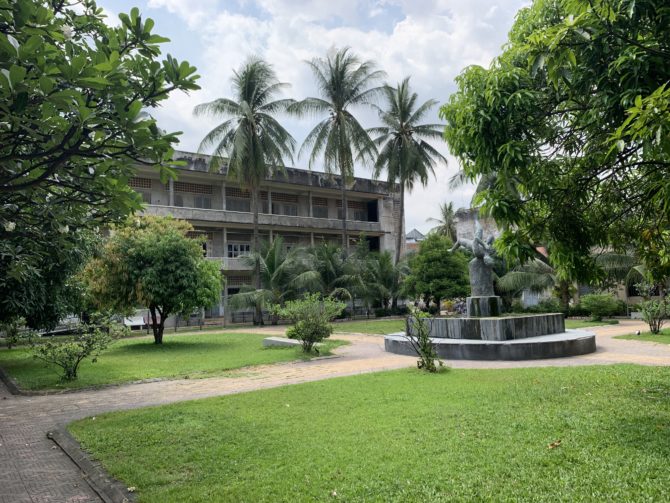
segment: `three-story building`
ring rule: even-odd
[[[250,204],[250,193],[228,176],[225,164],[217,173],[209,170],[210,156],[177,151],[174,158],[187,164],[179,168],[179,178],[166,184],[161,182],[157,172],[153,168],[140,167],[135,178],[130,180],[130,186],[141,195],[145,203],[144,214],[170,216],[191,222],[197,232],[205,236],[204,252],[208,259],[220,262],[222,272],[226,277],[226,285],[222,293],[220,305],[208,311],[205,315],[217,317],[223,314],[228,295],[236,293],[243,284],[251,284],[251,270],[240,258],[251,250],[253,221]],[[260,239],[271,240],[280,235],[286,247],[312,246],[324,241],[341,244],[342,222],[341,177],[302,169],[287,168],[285,174],[279,174],[267,179],[261,188],[261,205],[259,217]],[[394,254],[396,223],[400,217],[399,198],[396,188],[385,182],[356,178],[347,188],[348,206],[348,238],[353,245],[363,233],[372,250],[387,250]]]

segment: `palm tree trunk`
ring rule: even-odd
[[[259,243],[259,207],[259,193],[260,191],[258,186],[254,186],[251,191],[251,201],[253,216],[253,253],[258,253],[260,248]],[[260,262],[256,260],[256,264],[254,268],[254,283],[256,291],[261,289]],[[261,305],[259,303],[256,303],[254,315],[254,325],[263,325]]]
[[[402,245],[402,240],[404,237],[403,233],[404,211],[404,184],[401,179],[400,186],[400,214],[398,220],[396,224],[396,239],[395,262],[396,267],[400,261],[400,257]]]
[[[342,173],[341,187],[342,207],[342,249],[348,253],[349,248],[349,244],[347,234],[347,227],[348,205],[348,201],[346,192],[345,177],[344,171]]]

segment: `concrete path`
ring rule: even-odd
[[[12,396],[0,382],[0,503],[46,502],[79,503],[99,501],[72,462],[44,434],[55,426],[65,424],[77,419],[110,411],[143,407],[199,398],[236,393],[310,381],[413,366],[416,358],[384,353],[382,337],[352,334],[334,336],[350,341],[351,345],[337,348],[338,357],[241,369],[228,376],[200,379],[164,381],[118,386],[96,391],[85,391],[56,395],[28,397]],[[670,345],[613,339],[615,335],[631,333],[646,327],[640,322],[626,320],[617,325],[596,328],[598,349],[595,354],[569,358],[515,362],[446,361],[453,368],[509,368],[539,366],[556,366],[628,363],[648,365],[670,365]],[[271,327],[258,330],[271,336],[283,332],[282,328]]]

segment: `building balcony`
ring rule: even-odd
[[[221,210],[166,206],[147,205],[143,210],[145,214],[160,216],[168,216],[193,222],[209,222],[235,226],[253,226],[253,214],[249,212],[241,212]],[[322,232],[327,231],[341,231],[342,224],[340,219],[322,218],[269,214],[259,213],[259,225],[266,228],[279,229],[302,229],[307,232],[312,231]],[[363,232],[370,235],[383,233],[380,222],[347,220],[347,226],[349,234],[357,234]]]
[[[207,260],[217,262],[221,264],[221,269],[227,271],[231,272],[238,271],[251,271],[253,267],[251,267],[244,262],[242,258],[214,257],[206,257]]]

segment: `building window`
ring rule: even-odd
[[[199,184],[186,182],[174,182],[174,190],[177,192],[186,192],[196,194],[205,194],[209,195],[213,194],[213,189],[212,185]]]
[[[329,217],[329,213],[328,208],[327,206],[313,206],[312,213],[313,217],[318,218],[327,218]]]
[[[229,197],[226,202],[226,209],[230,211],[245,212],[250,212],[250,200],[246,199],[231,198]]]
[[[238,243],[229,243],[227,246],[227,258],[237,258],[241,256],[248,255],[250,251],[250,244]]]
[[[146,191],[137,191],[140,196],[141,196],[142,200],[143,203],[147,204],[151,204],[152,200],[151,199],[151,193]]]
[[[194,196],[194,208],[210,209],[212,208],[211,197],[201,195],[198,195]]]
[[[297,204],[287,203],[273,202],[272,207],[272,213],[276,215],[280,215],[297,216],[298,214],[298,209]]]
[[[151,179],[147,178],[134,177],[130,179],[128,183],[129,187],[136,189],[152,189]]]
[[[183,195],[179,194],[174,194],[174,206],[179,207],[184,207],[184,202]]]

